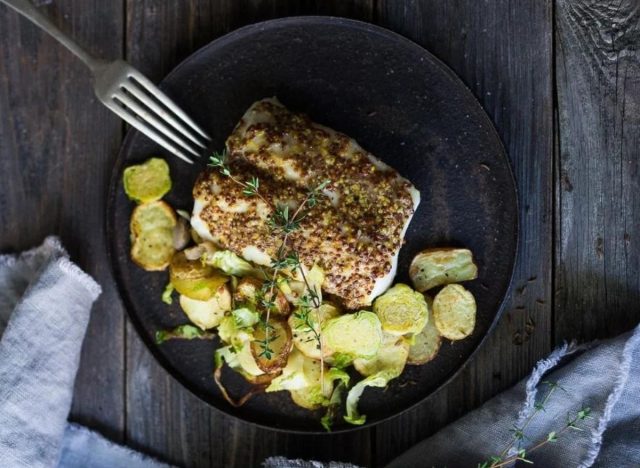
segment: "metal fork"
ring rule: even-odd
[[[211,139],[192,119],[140,72],[123,60],[117,60],[110,62],[95,58],[59,29],[28,0],[0,0],[31,21],[56,39],[85,63],[91,71],[93,76],[95,94],[100,101],[124,120],[156,142],[176,156],[189,163],[194,163],[188,155],[199,156]]]

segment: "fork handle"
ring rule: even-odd
[[[66,34],[59,29],[49,18],[42,13],[28,0],[0,0],[0,3],[4,3],[31,21],[56,39],[69,50],[79,58],[94,72],[104,62],[92,56],[83,48]]]

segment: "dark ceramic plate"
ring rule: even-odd
[[[221,149],[227,136],[249,105],[260,98],[275,96],[293,110],[305,112],[316,121],[347,134],[413,182],[423,196],[406,236],[406,243],[401,252],[397,281],[408,282],[407,272],[410,259],[423,248],[438,246],[466,246],[474,252],[479,266],[479,279],[466,284],[478,301],[477,327],[471,337],[457,343],[445,342],[437,358],[425,366],[408,366],[402,376],[392,382],[387,390],[367,389],[359,405],[369,425],[396,415],[426,398],[462,368],[496,322],[512,276],[517,246],[517,212],[516,189],[508,158],[490,120],[466,87],[445,65],[419,46],[387,30],[357,21],[326,17],[299,17],[270,21],[242,28],[217,40],[192,55],[165,78],[160,87],[211,134],[214,148]],[[154,356],[174,378],[203,400],[222,411],[249,422],[276,429],[311,432],[321,430],[317,414],[299,408],[291,402],[286,392],[257,396],[242,408],[234,409],[223,400],[212,378],[215,341],[172,341],[159,346],[154,343],[154,332],[187,322],[178,305],[168,306],[159,300],[167,279],[167,272],[147,273],[130,262],[128,224],[133,205],[124,195],[120,178],[124,167],[161,153],[170,163],[174,187],[166,199],[174,208],[192,209],[191,186],[207,161],[190,166],[167,154],[140,133],[131,130],[124,141],[112,180],[107,215],[108,241],[114,274],[133,323]],[[240,376],[224,375],[232,394],[240,395],[247,387]],[[336,432],[353,428],[345,423],[337,423]]]

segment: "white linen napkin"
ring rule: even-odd
[[[552,384],[559,386],[544,405],[544,410],[537,411],[525,429],[522,447],[527,450],[546,439],[551,432],[557,433],[557,440],[525,455],[536,466],[554,468],[599,466],[620,468],[640,466],[640,325],[632,331],[610,340],[581,346],[565,345],[557,349],[547,358],[538,363],[529,377],[414,447],[393,461],[389,466],[406,468],[424,466],[425,461],[431,466],[475,466],[502,452],[512,439],[515,431],[523,427],[538,405],[542,403]],[[589,418],[577,423],[579,430],[569,429],[561,433],[568,420],[573,419],[585,406],[590,412]],[[516,443],[510,453],[516,453]]]
[[[118,468],[156,468],[169,466],[112,443],[95,433],[67,421],[72,399],[73,386],[80,359],[80,352],[92,305],[101,292],[99,285],[72,262],[56,237],[48,237],[41,246],[18,255],[0,255],[0,463],[5,467]]]
[[[632,331],[611,340],[579,346],[574,344],[561,346],[537,364],[530,376],[516,385],[412,448],[391,462],[387,468],[460,467],[477,467],[494,456],[500,455],[513,439],[514,431],[521,429],[544,399],[553,383],[559,385],[539,412],[527,423],[522,444],[525,451],[546,439],[552,431],[557,434],[557,441],[548,443],[536,450],[523,454],[537,467],[552,468],[581,467],[640,467],[640,325]],[[333,465],[274,457],[270,457],[262,465],[267,468],[303,467],[308,468],[325,468]],[[580,430],[568,429],[561,432],[568,421],[574,418],[584,408],[589,408],[589,417],[576,424]],[[517,453],[518,443],[514,443],[513,447],[503,456],[502,461]],[[530,466],[522,462],[516,466]]]

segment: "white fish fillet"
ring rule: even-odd
[[[270,204],[255,197],[248,198],[242,194],[242,188],[215,170],[209,170],[201,175],[195,185],[192,226],[201,237],[229,249],[258,264],[269,265],[281,240],[271,233],[267,222],[271,212],[269,205],[289,204],[293,210],[305,197],[308,189],[328,179],[332,182],[323,190],[324,195],[301,224],[300,229],[290,236],[288,244],[297,251],[303,263],[309,268],[316,262],[325,270],[324,291],[341,298],[347,308],[354,309],[367,306],[390,286],[396,273],[398,254],[412,216],[420,201],[420,194],[408,180],[364,150],[352,139],[331,129],[314,123],[305,116],[290,112],[275,99],[265,99],[252,104],[227,140],[230,165],[235,176],[243,181],[256,176],[260,181],[260,192]]]

